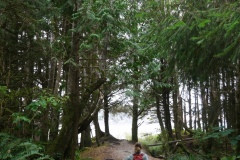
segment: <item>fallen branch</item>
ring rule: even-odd
[[[187,139],[179,140],[171,141],[167,142],[167,144],[177,143],[178,142],[187,141],[194,140],[194,138],[185,138]],[[165,145],[164,144],[166,143],[157,143],[155,144],[146,145],[150,147],[151,146]]]

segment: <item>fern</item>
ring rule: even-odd
[[[0,133],[0,159],[3,160],[10,160],[8,159],[15,160],[25,160],[29,159],[44,160],[52,160],[52,158],[47,155],[44,154],[44,149],[42,146],[32,143],[34,142],[27,141],[23,139],[17,138],[10,135],[4,133]]]
[[[207,159],[203,157],[198,155],[193,155],[195,154],[191,155],[179,154],[175,154],[170,156],[166,159],[169,160],[204,160]]]

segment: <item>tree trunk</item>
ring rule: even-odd
[[[78,134],[79,133],[85,130],[91,122],[98,111],[100,109],[97,109],[93,112],[89,113],[87,117],[83,120],[79,122],[80,117],[78,115],[83,112],[85,106],[87,106],[88,101],[92,93],[102,85],[105,81],[105,79],[100,79],[93,84],[89,86],[83,94],[80,101],[76,104],[72,104],[72,102],[76,102],[74,100],[74,96],[70,95],[71,104],[69,101],[69,106],[67,107],[65,112],[63,116],[63,122],[62,127],[59,134],[52,144],[51,145],[48,150],[47,153],[51,155],[57,154],[61,154],[63,158],[69,158],[73,152],[74,150],[74,154],[75,156],[75,151],[77,146]],[[75,130],[75,128],[77,124],[77,134]]]
[[[233,106],[237,106],[237,102],[236,99],[237,101],[236,95],[240,94],[238,93],[239,91],[234,90],[236,89],[232,89],[236,87],[235,84],[235,83],[238,84],[235,82],[235,78],[233,75],[229,83],[232,85],[230,85],[231,91],[229,97],[229,119],[230,125],[228,126],[231,126],[233,128],[237,128],[237,122],[236,124],[237,119],[236,115],[237,111],[237,107],[231,107]],[[239,74],[239,70],[237,73]],[[239,81],[238,82],[239,84]]]
[[[89,124],[88,126],[85,130],[81,132],[81,140],[80,147],[81,149],[85,147],[90,147],[92,145],[91,136],[91,128]]]
[[[139,95],[138,97],[139,92],[139,88],[140,88],[138,80],[139,80],[139,78],[137,74],[138,74],[139,70],[138,66],[134,66],[133,69],[133,76],[134,80],[133,89],[133,97],[132,101],[133,105],[132,110],[132,140],[134,142],[138,142],[138,124],[139,108]],[[137,62],[138,61],[138,57],[136,56],[133,57],[133,62]]]
[[[134,142],[138,142],[138,97],[134,96],[133,97],[133,107],[132,114],[133,112],[132,123],[132,141]]]
[[[199,99],[198,94],[198,86],[196,89],[196,93],[195,96],[196,94],[195,101],[196,106],[197,110],[197,114],[196,112],[197,116],[196,114],[197,119],[196,119],[198,127],[196,128],[201,129],[201,122],[200,115],[199,104],[198,97]]]
[[[189,109],[188,113],[189,111],[189,128],[192,129],[192,103],[191,98],[192,100],[191,95],[191,89],[192,85],[191,87],[191,82],[189,82],[188,92],[189,96],[188,104],[189,108],[188,111]]]
[[[83,110],[86,109],[87,105],[89,107],[88,103],[89,99],[93,92],[101,87],[101,86],[105,81],[105,79],[101,78],[96,81],[96,82],[89,86],[87,88],[85,92],[85,93],[82,94],[81,101],[79,105],[84,107],[81,107],[80,113],[83,113]],[[78,133],[80,133],[87,128],[88,124],[90,124],[93,120],[97,113],[100,109],[100,105],[95,105],[95,107],[90,107],[92,108],[88,109],[88,112],[84,113],[87,115],[82,117],[81,116],[79,123]],[[99,107],[96,107],[97,106]]]
[[[175,131],[175,135],[176,139],[181,139],[181,124],[179,122],[182,116],[181,105],[182,104],[178,103],[178,98],[181,101],[179,97],[180,96],[179,93],[177,78],[176,75],[173,79],[174,85],[175,86],[173,92],[172,97],[173,95],[173,111],[174,119]]]
[[[232,128],[231,123],[231,99],[235,100],[234,99],[233,97],[232,99],[232,95],[235,93],[232,93],[231,84],[230,84],[232,76],[230,77],[229,77],[231,74],[232,73],[228,74],[227,72],[223,71],[223,92],[224,92],[223,94],[225,101],[223,101],[223,105],[224,119],[224,126],[227,126],[228,130],[230,128]]]
[[[104,117],[105,131],[105,136],[109,136],[110,135],[109,128],[109,101],[108,101],[109,99],[108,94],[108,90],[106,84],[104,86]]]
[[[75,152],[78,145],[77,143],[78,141],[78,129],[80,112],[80,108],[79,103],[80,103],[79,96],[80,98],[79,89],[79,70],[72,64],[70,64],[68,73],[67,92],[68,96],[69,94],[69,102],[67,106],[65,115],[63,115],[63,121],[62,128],[59,135],[55,140],[53,145],[56,144],[50,148],[49,147],[48,153],[53,154],[62,154],[63,159],[69,158],[73,160],[75,156]],[[79,50],[80,34],[76,32],[73,32],[72,41],[72,46],[70,54],[69,52],[69,57],[73,58],[74,64],[79,64],[79,56],[78,52]],[[78,8],[78,4],[75,4],[73,11],[76,12]],[[73,28],[74,28],[76,22],[72,22]]]
[[[102,145],[100,143],[100,138],[104,136],[105,134],[105,133],[101,131],[101,129],[99,125],[98,118],[98,112],[95,117],[94,115],[94,120],[93,120],[95,128],[96,142],[98,146]]]
[[[52,107],[51,110],[51,126],[49,136],[49,140],[52,141],[57,137],[59,125],[59,115],[60,117],[59,112],[56,108]],[[60,59],[58,59],[57,70],[55,81],[54,89],[53,90],[53,94],[57,96],[58,94],[58,93],[60,82],[62,67],[62,60]]]
[[[164,111],[165,123],[165,127],[167,131],[168,135],[169,138],[174,139],[172,130],[171,119],[170,109],[169,102],[169,92],[168,88],[163,88],[163,105]]]
[[[48,141],[48,137],[49,123],[49,117],[50,107],[49,104],[43,112],[43,116],[42,116],[40,121],[41,125],[40,129],[41,131],[40,137],[41,141],[46,142]],[[48,58],[46,63],[45,61],[45,65],[47,69],[46,70],[44,79],[45,78],[49,80],[44,82],[43,83],[43,89],[47,89],[51,90],[53,85],[53,81],[52,81],[55,70],[54,71],[55,66],[53,65],[55,65],[54,61],[48,60]],[[50,65],[48,64],[50,61]]]
[[[208,115],[207,117],[208,103],[208,91],[205,90],[207,90],[202,82],[200,83],[201,93],[201,99],[203,104],[202,111],[202,119],[203,131],[206,130],[204,131],[208,131],[208,123],[207,119]],[[206,93],[207,91],[207,95]]]
[[[210,83],[211,87],[210,96],[211,107],[209,111],[210,111],[209,114],[209,125],[212,127],[217,127],[219,126],[218,121],[218,120],[220,113],[221,109],[220,96],[219,88],[220,88],[219,80],[219,76],[218,75],[214,75],[211,80]]]
[[[237,134],[235,134],[239,136],[240,134],[240,61],[238,58],[237,65],[236,80],[236,88],[235,93],[236,109],[236,126],[238,130],[237,129]],[[236,153],[240,153],[240,141],[238,140],[237,146]]]
[[[195,103],[194,112],[194,130],[198,129],[197,128],[197,112],[198,112],[197,108],[198,108],[197,104],[197,100],[198,96],[197,95],[196,89],[194,86],[195,91],[194,92],[194,99],[195,101],[194,105]]]
[[[184,103],[183,110],[183,123],[186,124],[187,124],[187,116],[186,105]],[[186,131],[186,130],[185,129],[185,131]]]
[[[101,129],[99,125],[98,116],[98,112],[100,109],[103,103],[104,96],[103,99],[101,95],[100,97],[101,92],[100,94],[100,90],[99,92],[94,92],[97,94],[93,94],[92,98],[97,100],[94,101],[96,102],[91,104],[95,106],[91,106],[94,107],[94,108],[93,112],[91,109],[89,113],[94,114],[93,118],[93,122],[95,127],[95,131],[96,141],[99,147],[100,143],[100,141],[99,141],[101,137],[102,137],[106,134],[105,133],[101,131]],[[96,112],[94,111],[95,109],[96,111]]]
[[[158,121],[161,129],[161,133],[162,132],[165,130],[162,118],[161,114],[160,105],[160,99],[159,95],[156,95],[156,101],[157,115]]]

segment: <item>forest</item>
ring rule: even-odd
[[[0,0],[0,159],[4,160],[39,159],[76,159],[76,152],[95,143],[100,146],[102,137],[112,136],[109,129],[109,114],[113,112],[117,113],[121,112],[128,113],[132,119],[131,141],[135,142],[139,141],[138,129],[139,125],[139,119],[151,114],[152,120],[159,123],[160,129],[158,142],[164,143],[161,154],[169,155],[181,153],[209,159],[231,160],[240,158],[240,0],[235,0]],[[177,148],[170,142],[186,139],[183,137],[194,138],[191,145],[180,142]],[[100,110],[104,110],[104,130],[100,130],[98,115]],[[90,124],[94,124],[95,130],[91,130]],[[95,132],[96,137],[91,137],[91,132]],[[80,145],[77,141],[80,134],[81,140]]]

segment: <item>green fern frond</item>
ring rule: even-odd
[[[33,143],[29,141],[23,140],[24,139],[14,137],[10,135],[4,133],[0,133],[0,159],[3,160],[10,160],[8,159],[15,160],[19,160],[36,159],[40,159],[49,160],[53,159],[51,158],[47,155],[44,154],[44,150],[43,147]]]

